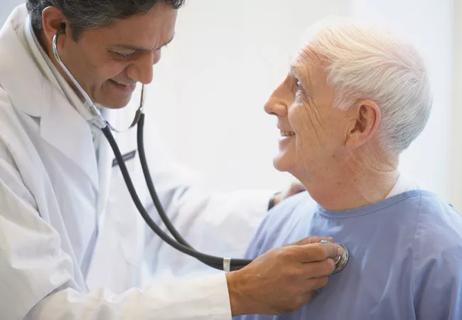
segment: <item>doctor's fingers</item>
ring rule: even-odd
[[[299,261],[307,263],[310,262],[323,261],[329,258],[334,259],[343,254],[343,248],[335,243],[326,242],[328,243],[312,243],[300,245],[297,244],[292,246],[291,254]]]
[[[310,236],[293,243],[296,245],[301,245],[315,243],[320,243],[321,240],[324,240],[328,242],[335,242],[334,238],[333,237],[321,236]]]
[[[328,284],[328,282],[329,278],[326,276],[324,277],[315,278],[307,279],[305,282],[305,289],[307,294],[314,294],[315,291],[324,287]]]
[[[326,286],[328,282],[328,277],[321,277],[323,278],[310,279],[305,282],[302,281],[297,284],[304,287],[299,290],[299,293],[289,297],[289,295],[279,309],[279,313],[286,313],[294,311],[300,308],[304,305],[310,302],[313,297],[317,292],[320,289]]]
[[[305,279],[314,279],[319,278],[326,277],[330,275],[334,272],[335,268],[335,261],[329,258],[329,259],[323,261],[306,263],[300,266],[299,271],[299,276]]]

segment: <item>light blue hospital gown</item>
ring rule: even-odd
[[[337,242],[347,245],[351,254],[349,263],[343,271],[331,277],[328,285],[317,293],[310,303],[295,312],[279,316],[248,315],[234,318],[243,320],[286,319],[329,320],[369,320],[373,319],[390,320],[401,319],[438,320],[443,319],[462,320],[462,216],[432,193],[418,190],[403,193],[366,207],[338,212],[330,212],[320,207],[305,193],[293,197],[273,209],[259,228],[247,252],[247,257],[252,258],[263,253],[271,248],[296,241],[310,235],[333,236]]]

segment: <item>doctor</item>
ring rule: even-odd
[[[3,319],[227,319],[234,315],[249,313],[275,314],[292,310],[309,300],[314,290],[325,285],[334,267],[333,258],[339,254],[338,246],[318,243],[319,238],[307,239],[299,243],[271,251],[241,270],[194,279],[151,284],[145,280],[156,270],[160,252],[167,250],[146,227],[135,211],[110,149],[100,132],[85,121],[83,103],[51,56],[51,38],[59,32],[58,49],[64,62],[93,100],[99,104],[106,119],[117,127],[118,118],[110,110],[124,107],[129,101],[136,83],[149,84],[153,76],[152,65],[159,61],[162,48],[173,39],[177,9],[183,1],[151,0],[137,1],[115,0],[29,0],[27,6],[20,6],[13,12],[0,32],[0,314]],[[235,237],[242,226],[255,224],[259,217],[254,211],[262,211],[255,200],[263,196],[240,194],[227,197],[216,195],[205,196],[189,185],[182,183],[159,150],[147,150],[158,186],[161,200],[175,223],[193,245],[201,249],[217,250],[217,254],[238,252],[247,242]],[[123,152],[128,154],[126,161],[147,208],[152,210],[137,162],[130,156],[136,145],[133,131],[116,136]],[[213,231],[223,236],[210,241],[209,234]],[[227,243],[229,239],[239,242],[235,248]]]

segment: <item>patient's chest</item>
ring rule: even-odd
[[[283,220],[277,225],[266,227],[265,234],[262,238],[261,248],[265,251],[271,247],[275,247],[294,242],[310,235],[332,236],[338,242],[346,246],[350,253],[350,259],[345,269],[339,273],[331,276],[328,285],[319,291],[309,304],[295,312],[277,317],[277,319],[356,319],[415,319],[412,294],[412,234],[409,230],[415,222],[411,220],[396,219],[390,215],[380,220],[381,215],[362,216],[349,219],[332,219],[324,216],[313,207],[301,206],[287,219]],[[311,209],[315,213],[308,213]]]

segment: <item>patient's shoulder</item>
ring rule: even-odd
[[[462,293],[462,217],[453,207],[437,196],[427,193],[422,193],[420,201],[413,247],[412,263],[413,269],[412,276],[415,295],[414,302],[417,314],[427,314],[429,319],[442,319],[439,315],[445,314],[444,319],[448,318],[448,309],[456,313],[449,319],[460,319],[460,297]]]
[[[446,273],[453,267],[457,268],[457,272],[461,277],[460,266],[462,263],[462,215],[457,212],[455,208],[437,196],[428,192],[423,192],[421,196],[420,201],[414,238],[414,264],[416,268],[422,271],[428,268],[446,269]]]
[[[462,246],[462,215],[451,205],[434,194],[427,192],[422,192],[419,201],[417,217],[417,222],[415,235],[416,241],[426,245],[430,245],[434,246],[441,245],[445,247],[451,243]]]

